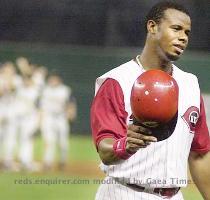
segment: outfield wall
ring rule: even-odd
[[[132,48],[103,48],[89,47],[67,46],[52,46],[40,44],[41,45],[23,44],[14,44],[9,43],[0,45],[0,62],[8,61],[9,60],[14,61],[17,56],[24,56],[30,59],[32,63],[46,66],[49,70],[56,69],[60,72],[64,79],[66,84],[70,85],[77,100],[78,106],[78,119],[73,125],[73,132],[84,134],[90,133],[89,118],[89,111],[94,92],[94,83],[96,77],[116,66],[135,57],[142,49]],[[182,69],[195,74],[198,76],[202,92],[210,93],[210,54],[203,52],[186,52],[182,59],[177,63]]]

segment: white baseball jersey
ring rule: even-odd
[[[17,90],[22,87],[22,80],[20,76],[16,75],[14,75],[11,80],[7,80],[7,77],[2,77],[1,82],[0,82],[3,92],[3,97],[2,95],[3,101],[3,103],[5,107],[5,113],[7,118],[13,118],[17,116],[18,109],[17,100]],[[14,90],[11,89],[11,84],[14,88]]]
[[[41,100],[40,105],[43,112],[46,113],[58,115],[62,115],[66,113],[66,107],[70,97],[71,93],[71,89],[68,87],[64,85],[60,85],[56,87],[46,86],[43,91]]]
[[[129,159],[121,161],[115,165],[105,165],[101,163],[101,169],[105,172],[107,176],[114,177],[127,182],[147,187],[183,187],[187,185],[187,168],[188,158],[194,136],[196,123],[199,117],[200,109],[200,91],[197,79],[195,75],[182,71],[173,64],[173,72],[172,76],[176,80],[179,87],[179,93],[178,116],[176,127],[172,135],[167,139],[159,142],[153,143],[146,148],[141,148],[133,155]],[[123,94],[125,115],[127,115],[125,122],[128,126],[130,117],[132,114],[130,103],[130,95],[133,84],[139,75],[144,72],[144,68],[132,60],[108,72],[97,79],[95,92],[96,98],[101,85],[108,79],[112,79],[119,84]],[[115,131],[106,126],[106,120],[104,120],[103,124],[96,124],[99,132],[97,137],[103,138],[103,132],[114,133]],[[95,121],[97,121],[100,114],[95,114],[92,126],[94,126]],[[123,124],[122,116],[119,115],[119,124]],[[105,115],[111,119],[111,114],[109,117],[107,113],[101,113],[101,115]],[[112,125],[116,127],[116,134],[120,125],[119,125]],[[93,101],[93,108],[95,105]],[[94,107],[92,111],[94,114]]]
[[[39,92],[38,87],[34,86],[36,85],[31,86],[27,86],[29,87],[23,85],[23,86],[18,89],[17,91],[18,109],[18,114],[22,116],[33,113],[37,111],[37,107],[36,107],[39,96]]]

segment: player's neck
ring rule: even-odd
[[[145,46],[141,54],[142,55],[137,56],[138,61],[139,61],[145,70],[154,69],[159,69],[164,71],[170,74],[172,69],[172,62],[159,58],[161,57],[153,50],[147,48],[149,47]]]

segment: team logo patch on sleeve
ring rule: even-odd
[[[189,108],[188,108],[184,115],[182,117],[185,122],[187,125],[190,131],[190,133],[195,133],[195,129],[199,116],[199,109],[197,107],[193,106]]]

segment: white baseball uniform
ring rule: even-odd
[[[28,86],[24,85],[17,90],[18,112],[18,127],[20,135],[19,154],[19,156],[20,160],[24,167],[30,170],[33,169],[33,142],[34,144],[33,136],[37,130],[38,128],[38,116],[37,103],[39,96],[39,88],[35,85],[31,84],[33,85]]]
[[[1,82],[3,90],[3,95],[1,99],[2,106],[4,107],[3,116],[4,114],[4,123],[2,128],[3,128],[4,135],[3,142],[4,143],[3,148],[3,161],[5,166],[9,168],[11,168],[14,160],[15,152],[14,153],[17,139],[18,128],[18,124],[17,103],[17,96],[16,98],[18,88],[21,87],[22,82],[20,77],[18,75],[14,75],[10,83],[4,76]],[[13,91],[10,87],[11,82],[14,87]]]
[[[66,109],[71,95],[71,89],[65,85],[61,84],[61,85],[54,87],[47,85],[43,90],[42,96],[40,102],[40,107],[42,111],[42,122],[41,128],[44,140],[46,144],[46,148],[45,152],[44,159],[45,164],[50,166],[54,160],[55,152],[55,146],[57,141],[58,141],[60,149],[61,156],[60,158],[60,162],[66,162],[67,160],[68,152],[68,148],[69,144],[68,143],[69,133],[70,129],[67,117]]]
[[[2,148],[3,153],[2,158],[5,159],[5,152],[8,152],[6,153],[10,152],[10,150],[8,151],[8,145],[7,145],[10,140],[8,140],[9,136],[8,138],[8,129],[9,131],[8,126],[10,121],[11,123],[11,119],[9,122],[8,113],[8,96],[7,96],[4,94],[3,93],[0,99],[0,103],[1,119],[1,125],[0,123],[1,129],[0,129],[2,141],[3,145],[2,144],[3,150]],[[8,157],[13,157],[12,155]]]
[[[145,148],[141,148],[133,155],[129,159],[120,161],[117,165],[106,165],[101,163],[100,167],[107,175],[107,179],[111,178],[119,182],[116,184],[102,184],[99,188],[96,197],[97,200],[110,199],[119,199],[118,195],[121,195],[122,199],[135,199],[142,200],[163,199],[150,191],[154,188],[171,188],[186,187],[187,183],[187,168],[188,158],[190,151],[206,152],[210,150],[209,134],[206,124],[205,113],[198,83],[196,76],[185,72],[173,65],[173,78],[177,81],[179,88],[179,94],[178,117],[176,127],[173,133],[168,139],[154,143]],[[96,147],[103,138],[113,138],[118,139],[126,136],[127,129],[132,113],[130,105],[130,94],[134,82],[140,74],[144,72],[143,67],[138,65],[135,61],[132,60],[108,72],[100,77],[96,79],[95,98],[91,110],[91,124],[93,136]],[[145,188],[144,192],[138,192],[127,186],[127,184],[133,184],[141,186]],[[170,199],[182,200],[181,192],[180,191]],[[202,140],[206,137],[206,143]]]

